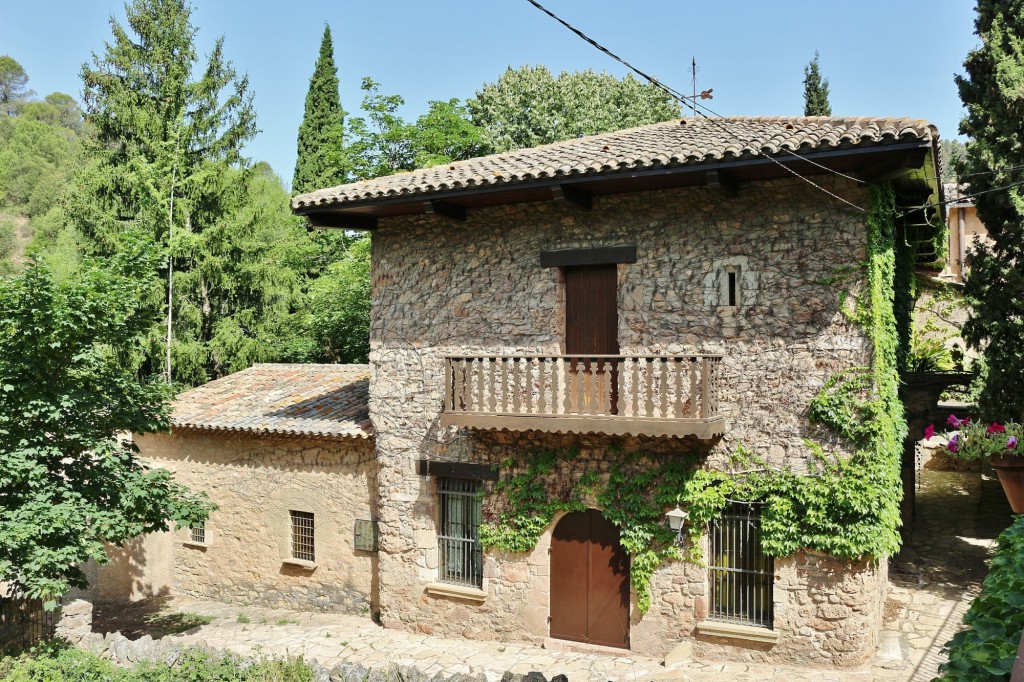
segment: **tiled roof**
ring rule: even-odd
[[[258,364],[249,368],[180,394],[173,404],[172,425],[178,429],[245,432],[257,434],[283,434],[325,438],[353,437],[368,438],[373,435],[368,409],[369,365]]]
[[[939,138],[936,128],[924,120],[902,118],[782,117],[685,118],[478,158],[353,183],[296,196],[291,203],[295,210],[476,188],[518,184],[538,180],[634,172],[644,170],[724,162],[784,154],[784,150],[799,154],[845,148],[895,144],[903,142],[930,142]]]

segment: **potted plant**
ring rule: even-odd
[[[951,414],[947,422],[955,430],[948,434],[946,448],[951,455],[964,460],[973,460],[988,457],[992,466],[995,470],[1014,513],[1024,513],[1024,445],[1017,446],[1024,436],[1024,426],[1015,422],[986,424],[979,422],[972,422],[970,418],[960,419]],[[935,433],[934,426],[929,426],[924,433],[927,439]]]

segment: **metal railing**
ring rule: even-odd
[[[709,571],[711,595],[708,620],[768,628],[773,626],[774,559],[762,552],[760,533],[760,504],[733,502],[727,506],[721,518],[711,522],[709,530],[710,544]]]
[[[710,420],[718,415],[719,375],[722,355],[655,356],[561,355],[485,355],[481,356],[450,356],[445,358],[445,383],[444,412],[470,414],[561,416],[566,415],[613,416],[641,419]]]
[[[481,502],[479,496],[479,482],[473,479],[441,477],[438,483],[438,490],[440,510],[438,541],[439,553],[439,578],[441,582],[478,588],[483,585],[483,555],[478,533],[481,517]]]
[[[42,601],[2,597],[0,601],[0,654],[16,652],[34,646],[40,642],[53,637],[60,610],[47,611],[43,608]]]

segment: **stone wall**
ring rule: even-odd
[[[381,497],[382,540],[380,562],[381,613],[384,625],[466,637],[535,640],[546,636],[547,532],[536,550],[521,557],[487,553],[483,602],[430,595],[424,588],[437,579],[435,482],[414,473],[417,458],[485,461],[564,437],[505,434],[499,439],[437,426],[442,394],[442,359],[445,354],[561,353],[564,334],[564,295],[561,270],[538,266],[541,250],[636,244],[637,263],[618,265],[619,345],[623,354],[722,353],[725,357],[720,406],[729,423],[727,435],[714,445],[706,465],[720,468],[740,442],[775,464],[805,469],[807,436],[828,442],[828,435],[809,426],[806,416],[809,400],[836,370],[868,363],[871,345],[861,330],[846,319],[836,275],[861,276],[854,264],[865,258],[867,235],[863,214],[847,209],[796,179],[742,185],[736,199],[717,198],[704,187],[595,197],[592,212],[553,202],[472,209],[464,224],[432,215],[385,219],[373,234],[373,273],[371,414],[376,428]],[[704,572],[685,564],[668,565],[655,576],[655,605],[643,619],[634,612],[633,647],[649,653],[663,652],[697,620],[697,599],[707,584]],[[867,190],[839,178],[819,178],[827,188],[860,205],[867,205]],[[739,272],[739,306],[725,306],[723,281],[728,271]],[[591,457],[604,458],[612,439],[586,439]],[[657,438],[642,447],[687,449],[687,441]],[[876,601],[882,596],[875,590],[864,598]]]
[[[163,545],[154,551],[117,551],[127,557],[97,570],[102,596],[108,598],[117,593],[110,587],[149,582],[152,574],[169,573],[171,594],[295,609],[365,613],[376,609],[376,553],[354,550],[354,520],[377,518],[377,479],[372,440],[348,439],[334,441],[293,438],[266,438],[181,431],[171,435],[147,435],[137,439],[144,460],[175,473],[175,480],[197,491],[205,491],[219,507],[205,525],[206,544],[192,544],[187,528],[150,539]],[[315,568],[290,564],[290,509],[314,513]]]

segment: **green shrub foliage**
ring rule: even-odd
[[[967,629],[956,634],[945,648],[949,661],[940,667],[939,682],[973,682],[1009,680],[1024,627],[1024,516],[1018,516],[1013,524],[998,537],[997,542],[998,547],[979,595],[974,599],[963,621]]]

